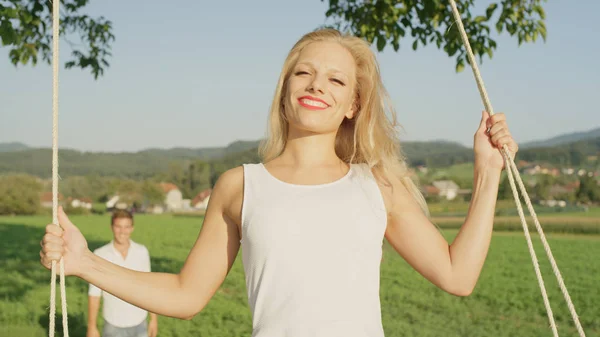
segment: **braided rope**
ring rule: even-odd
[[[52,108],[53,112],[52,127],[52,213],[53,223],[59,226],[58,215],[58,72],[59,50],[59,14],[60,0],[54,0],[52,4],[53,51],[52,61],[53,71],[53,103]],[[56,261],[52,261],[51,272],[51,288],[50,301],[49,328],[49,336],[53,337],[55,333],[56,279]],[[63,324],[63,332],[64,336],[68,337],[68,322],[64,266],[64,262],[61,257],[60,264],[60,286]]]
[[[534,250],[526,221],[523,212],[513,175],[515,176],[524,199],[530,213],[533,219],[547,255],[549,259],[554,273],[557,279],[571,315],[575,323],[578,332],[581,337],[585,336],[569,294],[546,239],[543,231],[521,178],[518,169],[509,154],[508,147],[504,145],[502,151],[507,171],[510,184],[521,221],[538,282],[543,298],[547,313],[554,336],[558,337],[558,332],[540,270],[536,254]],[[494,113],[473,53],[470,46],[462,21],[454,0],[450,0],[450,4],[463,42],[465,46],[472,70],[486,111],[493,115]]]

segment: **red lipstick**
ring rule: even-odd
[[[303,96],[297,99],[300,105],[308,109],[315,110],[323,110],[329,107],[329,104],[328,104],[324,101],[318,98],[311,96]],[[308,101],[313,101],[311,102],[306,102]]]

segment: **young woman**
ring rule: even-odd
[[[474,137],[474,178],[472,198],[466,221],[450,246],[429,219],[425,202],[408,174],[395,131],[395,116],[382,82],[375,56],[365,41],[330,30],[319,30],[303,36],[292,49],[284,63],[270,111],[268,137],[262,148],[263,163],[243,165],[225,172],[216,183],[199,236],[179,274],[137,272],[120,267],[96,256],[89,251],[85,238],[60,209],[59,226],[48,225],[42,241],[41,264],[49,269],[53,260],[64,259],[66,274],[76,276],[136,306],[161,315],[190,319],[204,308],[224,280],[241,247],[250,307],[253,313],[253,337],[309,336],[380,337],[384,335],[381,320],[379,294],[379,271],[384,237],[406,261],[428,280],[446,292],[459,296],[469,295],[475,286],[486,257],[491,237],[497,191],[504,164],[499,148],[506,143],[514,158],[518,148],[510,134],[503,113],[490,116],[484,111]]]

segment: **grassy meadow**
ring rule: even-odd
[[[463,298],[454,297],[435,288],[412,269],[385,243],[381,274],[381,294],[383,322],[387,336],[457,337],[552,336],[540,292],[522,231],[515,230],[495,232],[487,261],[477,287],[471,296]],[[39,242],[43,234],[43,227],[50,217],[0,217],[0,337],[48,336],[49,273],[39,265]],[[561,219],[553,215],[554,230],[547,231],[547,236],[587,336],[600,336],[600,235],[593,234],[598,225],[598,217],[591,216],[581,226],[592,230],[585,235],[560,231],[561,224],[581,217],[564,215]],[[190,321],[159,317],[159,336],[204,336],[208,337],[251,336],[251,318],[247,303],[241,258],[238,257],[230,274],[203,312]],[[196,238],[201,226],[202,218],[164,215],[158,216],[137,215],[133,239],[147,246],[151,254],[153,271],[178,272]],[[533,235],[538,256],[561,337],[577,336],[571,318],[537,237]],[[71,276],[67,281],[68,316],[70,336],[85,336],[87,316],[87,283]],[[83,232],[92,250],[110,241],[109,215],[99,216],[72,216],[71,218]],[[456,233],[448,219],[440,218],[439,225],[449,241]],[[57,329],[61,329],[60,305],[57,306]]]

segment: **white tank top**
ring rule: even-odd
[[[242,214],[242,254],[249,304],[253,317],[253,337],[383,337],[379,294],[380,268],[383,240],[387,222],[385,206],[378,186],[368,166],[364,164],[353,164],[347,174],[342,178],[333,182],[319,185],[297,185],[284,182],[271,175],[262,164],[244,164],[244,192]]]

